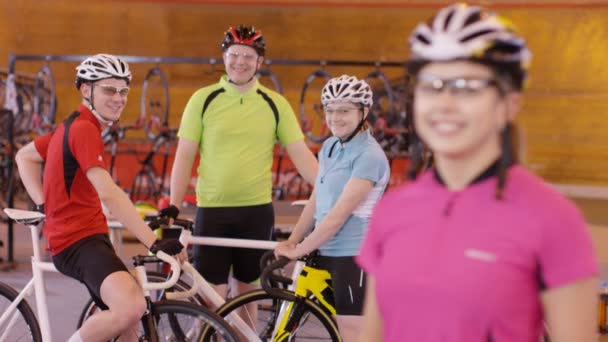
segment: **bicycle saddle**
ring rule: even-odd
[[[36,225],[43,221],[44,221],[45,215],[39,212],[35,211],[21,210],[19,209],[5,208],[4,211],[7,215],[10,218],[16,222],[26,225]]]

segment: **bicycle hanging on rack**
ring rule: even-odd
[[[165,180],[168,168],[168,160],[171,153],[171,148],[172,142],[177,138],[177,129],[159,129],[159,133],[155,135],[153,147],[146,155],[144,159],[140,161],[141,167],[134,177],[129,194],[133,201],[140,200],[153,200],[155,204],[165,191]],[[161,147],[163,149],[162,154],[162,166],[160,175],[157,173],[154,164],[154,158]]]
[[[57,102],[55,90],[55,83],[53,75],[49,65],[45,64],[37,74],[33,90],[33,111],[28,120],[27,130],[31,132],[35,132],[40,135],[47,133],[54,128]]]
[[[307,78],[302,88],[300,98],[300,111],[301,125],[306,137],[314,143],[320,144],[331,135],[325,124],[325,119],[322,105],[320,102],[320,95],[316,93],[312,100],[306,97],[307,92],[310,88],[311,83],[318,78],[322,78],[327,82],[332,78],[326,70],[323,67],[312,72]],[[310,109],[312,109],[313,114],[310,114]]]
[[[278,76],[268,67],[267,68],[261,69],[256,73],[256,78],[260,79],[264,77],[270,78],[276,92],[280,94],[283,94],[283,87]]]
[[[136,129],[140,129],[142,127],[135,125],[128,125],[124,126],[112,125],[104,130],[102,133],[102,140],[105,146],[109,145],[110,153],[110,157],[109,172],[114,181],[118,186],[120,183],[116,170],[116,160],[118,152],[118,145],[120,140],[124,139],[128,130]]]
[[[165,183],[165,178],[168,166],[168,161],[171,145],[176,136],[176,131],[169,128],[169,108],[170,102],[168,80],[166,75],[159,66],[155,66],[148,71],[144,79],[140,104],[140,116],[137,121],[136,126],[143,126],[145,132],[148,139],[152,141],[153,145],[152,149],[147,153],[144,159],[139,161],[141,167],[134,177],[129,193],[132,200],[151,200],[157,201],[163,192]],[[154,164],[154,158],[156,154],[161,147],[164,149],[163,154],[162,171],[159,181]]]
[[[140,116],[136,125],[141,125],[143,126],[147,136],[150,140],[155,140],[161,129],[169,127],[169,115],[170,101],[168,80],[166,75],[159,66],[155,66],[148,71],[144,79],[142,86],[142,90],[140,106]]]
[[[369,72],[365,78],[365,80],[373,90],[373,104],[370,110],[370,114],[374,116],[374,119],[381,115],[388,122],[393,122],[394,118],[396,115],[396,108],[394,92],[390,82],[386,75],[379,69],[380,64],[377,64],[377,69]],[[374,82],[371,80],[379,80],[381,84],[380,90],[378,87],[374,87]]]

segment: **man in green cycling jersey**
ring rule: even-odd
[[[198,167],[196,224],[195,235],[264,240],[270,240],[274,223],[274,213],[272,203],[272,175],[273,151],[276,139],[285,147],[291,159],[306,181],[313,183],[319,166],[314,156],[305,143],[303,134],[293,111],[284,97],[260,84],[255,76],[263,61],[266,47],[262,32],[248,25],[228,28],[221,44],[226,72],[217,83],[200,89],[193,94],[185,108],[178,135],[179,140],[171,177],[171,206],[162,212],[176,216],[191,178],[191,171],[196,155],[200,154],[201,160]],[[227,293],[228,275],[231,270],[238,283],[236,292],[241,293],[255,288],[254,282],[260,277],[259,262],[263,251],[244,249],[201,246],[194,249],[195,267],[223,295]]]

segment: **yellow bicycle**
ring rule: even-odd
[[[304,340],[341,341],[338,327],[334,318],[336,311],[333,305],[333,291],[331,285],[331,277],[328,271],[316,268],[316,254],[312,254],[298,261],[300,267],[296,266],[297,281],[293,290],[281,288],[280,284],[288,285],[292,283],[292,279],[274,272],[284,267],[290,261],[283,257],[273,262],[269,262],[274,256],[272,251],[266,253],[261,262],[263,270],[261,277],[262,289],[245,293],[232,299],[219,308],[216,313],[223,318],[236,311],[256,332],[262,341],[283,341]]]

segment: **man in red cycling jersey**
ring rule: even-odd
[[[19,150],[16,156],[20,176],[30,196],[46,215],[43,231],[52,255],[52,261],[60,272],[85,284],[96,304],[106,310],[93,316],[70,338],[68,342],[91,341],[106,341],[120,335],[123,340],[138,341],[131,328],[136,325],[146,309],[146,303],[141,289],[115,252],[108,238],[108,228],[101,203],[152,252],[163,251],[172,255],[179,254],[183,247],[176,239],[157,240],[154,234],[141,218],[126,194],[115,184],[107,170],[101,133],[102,129],[118,121],[127,102],[131,73],[126,62],[113,55],[99,54],[88,58],[77,67],[76,86],[82,96],[81,106],[52,132],[39,137]],[[44,181],[40,179],[44,162]]]

